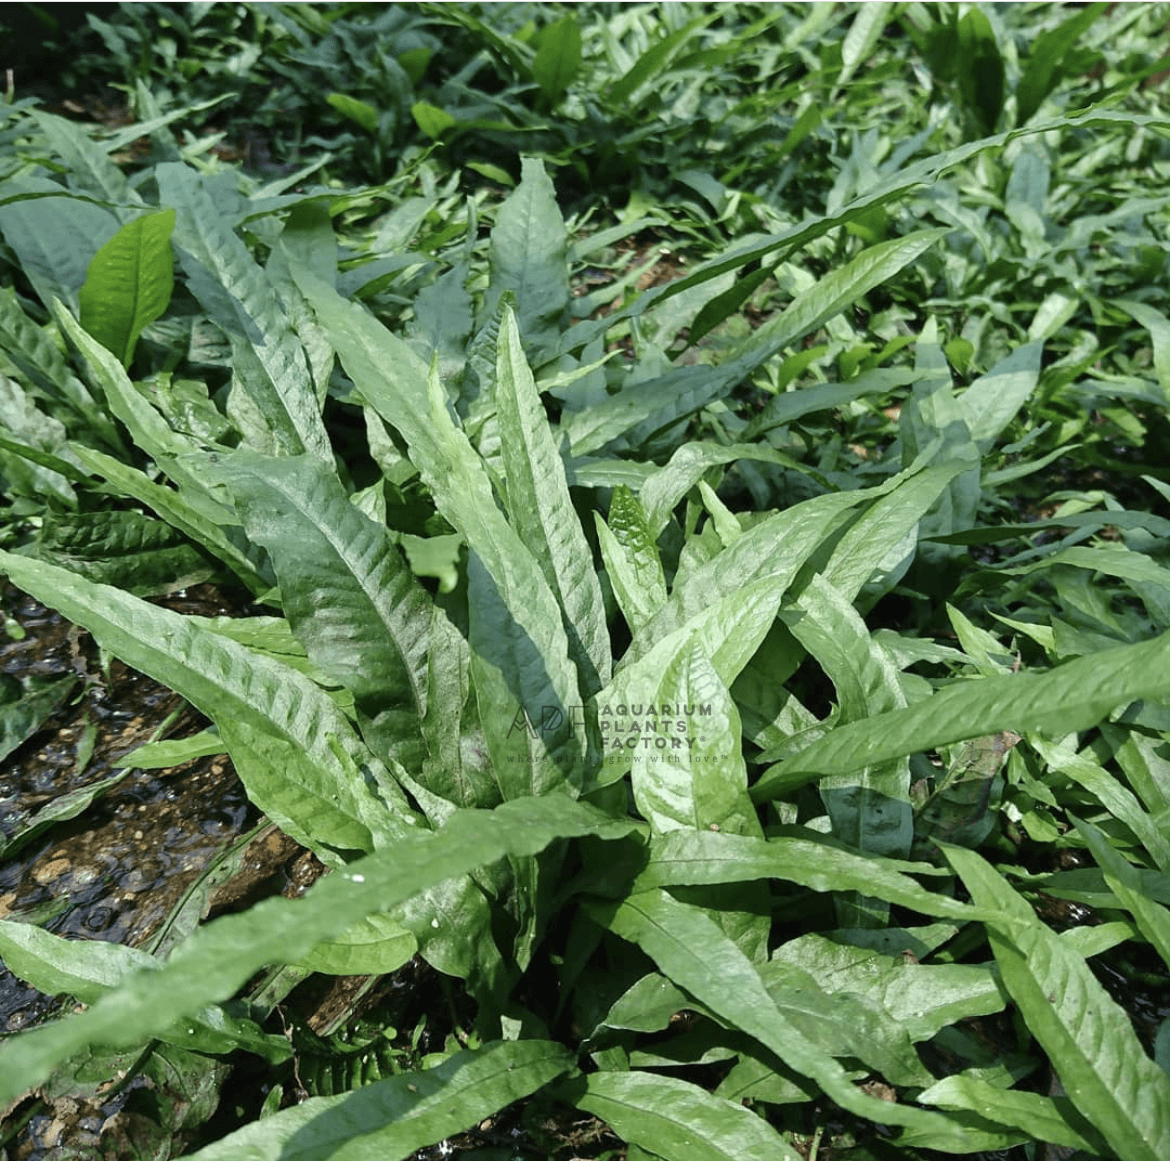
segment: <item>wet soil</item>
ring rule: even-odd
[[[0,673],[10,678],[73,679],[74,685],[58,710],[0,765],[0,840],[13,845],[0,859],[0,917],[29,920],[64,938],[107,940],[163,953],[207,912],[246,906],[260,895],[305,888],[300,864],[311,856],[274,828],[264,828],[232,861],[230,879],[218,882],[208,871],[259,822],[226,755],[204,757],[167,770],[119,769],[127,754],[160,734],[182,739],[208,724],[170,690],[114,660],[104,660],[89,636],[7,583],[0,588],[0,608],[11,631],[0,636]],[[1,1111],[0,1141],[12,1135],[6,1156],[12,1161],[64,1155],[61,1150],[96,1148],[113,1106],[59,1096]],[[43,995],[0,966],[0,1034],[13,1033],[56,1016],[69,1000]],[[39,813],[82,787],[105,787],[75,818],[54,822],[22,844]],[[222,595],[202,587],[159,600],[180,612],[210,615],[235,611]]]

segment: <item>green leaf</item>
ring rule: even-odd
[[[51,309],[60,328],[87,359],[102,390],[109,410],[126,426],[135,442],[157,462],[163,463],[190,450],[188,439],[174,431],[154,407],[145,401],[128,377],[122,364],[111,352],[92,337],[58,300],[54,300]]]
[[[221,458],[213,472],[227,479],[251,541],[262,545],[271,556],[281,588],[283,610],[318,671],[352,691],[359,705],[399,713],[403,724],[415,723],[426,710],[427,634],[431,602],[386,530],[361,513],[345,494],[334,471],[312,456],[271,458],[242,452]]]
[[[626,485],[620,485],[613,490],[607,524],[596,511],[594,517],[603,559],[608,577],[631,632],[637,633],[665,602],[667,595],[661,560],[642,505]]]
[[[433,140],[439,140],[445,132],[458,124],[457,119],[445,110],[426,101],[417,101],[411,107],[411,114],[418,127],[425,135]]]
[[[865,59],[869,57],[880,40],[886,24],[890,18],[891,4],[880,2],[862,5],[857,9],[841,47],[842,68],[836,82],[838,87],[845,85]]]
[[[769,581],[779,600],[814,550],[846,518],[850,510],[875,497],[873,489],[820,495],[764,518],[746,531],[732,546],[697,568],[682,581],[677,580],[669,599],[639,631],[619,668],[619,673],[657,647],[667,634],[682,628],[699,616],[710,617],[712,608],[734,602],[752,582]]]
[[[699,309],[687,331],[687,345],[693,346],[738,310],[774,272],[769,267],[762,267],[745,277],[736,280],[732,286],[709,300]]]
[[[120,223],[111,212],[85,201],[65,196],[63,187],[53,182],[31,178],[21,180],[22,190],[30,189],[49,195],[36,200],[0,204],[0,231],[17,255],[21,267],[47,308],[56,297],[75,309],[89,262],[101,245],[118,231]],[[0,185],[0,193],[13,192],[14,180]]]
[[[953,936],[958,929],[950,924],[936,924],[931,927],[906,929],[888,928],[880,932],[839,932],[830,937],[817,934],[804,935],[778,947],[772,959],[798,965],[811,973],[826,991],[858,998],[899,1022],[912,1042],[927,1040],[958,1020],[1002,1011],[1007,1000],[998,983],[993,965],[957,964],[929,964],[913,962],[914,957],[925,958],[937,944]],[[841,941],[863,935],[874,945],[859,946]]]
[[[189,619],[107,586],[96,585],[50,565],[0,551],[0,567],[15,584],[91,632],[99,644],[130,665],[174,689],[215,722],[230,749],[229,730],[281,749],[281,759],[301,758],[284,779],[273,779],[259,806],[300,822],[296,834],[327,861],[339,861],[334,851],[371,850],[375,844],[410,831],[412,816],[400,793],[397,803],[385,803],[365,783],[367,773],[386,792],[389,776],[363,746],[330,698],[297,671],[206,629]]]
[[[44,398],[63,405],[68,411],[55,413],[71,434],[83,437],[87,442],[99,441],[109,449],[122,449],[122,439],[109,415],[97,403],[86,386],[74,375],[58,345],[55,331],[34,325],[21,306],[13,287],[0,289],[0,345],[5,355],[24,375],[30,384],[43,393]]]
[[[580,29],[572,14],[568,14],[542,31],[539,46],[533,61],[533,76],[539,85],[547,108],[552,108],[576,78],[580,70],[582,41]]]
[[[17,747],[40,730],[48,718],[55,714],[76,684],[77,676],[69,675],[58,679],[41,688],[28,691],[15,700],[0,704],[0,760],[7,758]]]
[[[870,720],[842,725],[792,758],[768,770],[750,790],[755,801],[771,798],[783,786],[799,785],[817,775],[839,773],[958,741],[1008,730],[1019,732],[1039,731],[1058,736],[1092,727],[1115,708],[1142,698],[1164,699],[1170,689],[1170,632],[1150,640],[1082,657],[1044,673],[1024,673],[955,683],[908,708],[884,713]]]
[[[660,682],[645,701],[655,715],[642,720],[631,706],[629,724],[649,732],[639,741],[652,740],[654,745],[636,747],[632,764],[633,794],[640,813],[650,822],[652,834],[663,834],[678,830],[716,829],[727,833],[763,836],[757,817],[746,792],[747,779],[738,714],[728,692],[700,646],[693,640],[683,641],[661,671]],[[701,709],[703,717],[688,723],[688,733],[680,736],[672,719],[656,720],[660,707],[681,705]],[[614,730],[624,725],[620,719],[602,720]]]
[[[860,997],[829,986],[810,971],[790,961],[775,956],[759,966],[759,973],[777,1009],[809,1039],[834,1057],[859,1060],[882,1075],[892,1084],[918,1086],[930,1082],[932,1076],[923,1066],[907,1030],[884,1008]]]
[[[461,380],[467,361],[467,343],[473,327],[472,299],[465,285],[469,276],[469,264],[464,260],[441,276],[432,284],[421,289],[413,303],[413,316],[407,331],[411,344],[426,364],[438,357],[440,376],[444,382]]]
[[[850,1112],[881,1124],[898,1125],[917,1130],[930,1138],[931,1147],[966,1153],[973,1141],[966,1127],[924,1110],[867,1096],[852,1084],[840,1063],[797,1029],[778,1010],[755,967],[701,910],[683,905],[661,890],[642,891],[619,903],[587,903],[587,912],[599,923],[643,948],[667,978],[693,995],[727,1025],[752,1035],[794,1070],[815,1080],[828,1096]]]
[[[56,823],[76,818],[85,812],[94,801],[108,793],[126,776],[124,772],[120,772],[57,795],[9,833],[6,838],[0,838],[0,854],[10,857],[41,835]]]
[[[370,133],[376,133],[379,118],[377,109],[368,103],[345,93],[337,92],[330,92],[326,97],[327,103],[343,115],[357,124]]]
[[[556,201],[554,188],[542,162],[526,156],[522,161],[522,181],[498,209],[491,235],[489,288],[483,311],[487,318],[494,316],[504,293],[510,291],[515,297],[515,309],[520,333],[527,349],[538,350],[558,341],[567,318],[570,299],[568,273],[568,235]]]
[[[732,389],[778,353],[841,312],[845,308],[916,260],[944,234],[944,230],[924,230],[867,249],[847,264],[831,271],[809,290],[798,295],[786,309],[757,328],[716,367],[676,367],[652,382],[636,382],[584,412],[573,413],[564,424],[569,434],[574,455],[584,455],[596,451],[624,433],[635,447]]]
[[[1158,381],[1167,399],[1170,400],[1170,321],[1164,313],[1147,303],[1123,299],[1116,299],[1111,303],[1127,313],[1149,332],[1153,349],[1153,364]]]
[[[964,102],[974,113],[983,132],[990,134],[994,131],[1004,104],[1005,67],[993,29],[986,15],[977,8],[971,8],[958,23],[959,56],[958,61],[958,74],[959,86]]]
[[[746,459],[803,470],[827,490],[832,490],[827,481],[791,457],[760,441],[754,444],[741,443],[728,445],[715,443],[687,442],[676,449],[665,466],[653,471],[642,485],[639,499],[645,509],[648,529],[655,539],[668,523],[671,511],[681,499],[711,467]],[[812,397],[817,400],[819,388],[811,387],[781,398]],[[795,408],[790,418],[796,418],[807,412]],[[848,399],[823,404],[829,408]],[[818,403],[807,410],[818,410]]]
[[[310,971],[342,976],[381,975],[393,972],[411,959],[418,949],[418,943],[413,934],[388,915],[370,915],[336,937],[319,943],[298,965]]]
[[[1065,742],[1058,746],[1038,738],[1030,740],[1030,744],[1051,769],[1058,770],[1085,788],[1105,806],[1113,817],[1126,826],[1136,835],[1158,867],[1165,873],[1170,873],[1170,840],[1156,819],[1145,811],[1133,793],[1097,762],[1083,752],[1079,753]]]
[[[996,440],[1036,389],[1040,377],[1043,343],[1033,342],[1018,347],[986,373],[973,381],[958,398],[958,405],[971,436],[982,454],[987,455]]]
[[[819,574],[780,616],[795,637],[819,663],[835,687],[842,722],[862,721],[906,705],[896,669],[888,654],[872,639],[860,615],[824,574]],[[822,778],[818,786],[837,837],[861,851],[902,857],[908,854],[913,836],[909,765],[905,759],[896,759],[858,772]],[[859,899],[838,901],[838,919],[841,926],[884,926],[888,909],[872,907]],[[904,488],[892,494],[900,497]]]
[[[671,61],[688,39],[716,19],[718,13],[707,13],[696,18],[651,45],[616,83],[609,88],[606,101],[611,108],[620,108],[630,102],[638,91],[669,66]]]
[[[591,834],[616,839],[630,832],[630,823],[616,822],[561,795],[508,803],[494,811],[457,812],[439,833],[416,831],[375,855],[321,878],[300,900],[270,899],[241,914],[224,916],[200,927],[159,970],[136,973],[84,1012],[0,1043],[0,1106],[40,1083],[59,1062],[90,1043],[118,1047],[140,1043],[214,1002],[228,999],[264,965],[295,962],[324,940],[334,938],[368,915],[383,913],[428,888],[509,855],[532,855],[556,839]]]
[[[101,145],[90,136],[83,125],[49,113],[39,107],[28,110],[54,151],[68,165],[69,177],[75,188],[83,189],[108,202],[141,204],[141,197],[131,186],[126,176]],[[126,214],[133,210],[121,211],[124,220]]]
[[[762,837],[763,832],[747,790],[747,773],[742,754],[742,734],[738,712],[725,685],[694,638],[680,641],[677,651],[665,664],[660,682],[649,698],[649,717],[636,717],[637,706],[629,706],[630,717],[600,718],[603,745],[608,744],[607,730],[646,730],[641,736],[613,737],[614,742],[643,742],[632,754],[632,787],[636,805],[655,835],[681,830],[708,830]],[[748,888],[709,887],[687,894],[688,901],[707,908],[720,927],[755,961],[765,960],[772,916],[769,895],[762,883]],[[696,709],[702,718],[671,718],[670,707]]]
[[[1044,32],[1033,41],[1026,65],[1016,88],[1017,120],[1022,125],[1027,123],[1038,110],[1044,99],[1062,79],[1062,63],[1081,36],[1108,7],[1107,2],[1088,5],[1054,28]]]
[[[1132,914],[1139,930],[1170,968],[1170,911],[1153,900],[1143,890],[1140,874],[1129,862],[1110,846],[1104,834],[1090,823],[1074,820],[1078,830],[1104,873],[1106,883],[1124,908]]]
[[[158,971],[162,961],[141,950],[106,941],[65,939],[30,924],[0,920],[0,953],[10,971],[47,995],[70,995],[87,1004],[94,1003],[136,972]],[[216,1005],[193,1014],[193,1022],[186,1027],[159,1029],[160,1038],[197,1051],[226,1053],[240,1046],[259,1053],[272,1063],[289,1058],[290,1048],[284,1037],[264,1034],[250,1019],[234,1016]]]
[[[333,457],[316,398],[304,349],[288,320],[274,287],[249,253],[243,241],[227,226],[197,174],[181,164],[167,163],[156,167],[161,202],[176,208],[174,244],[190,288],[215,323],[227,333],[232,345],[235,385],[228,406],[229,414],[244,428],[257,449],[274,455],[308,452],[332,465]]]
[[[970,1112],[1013,1129],[1033,1140],[1048,1142],[1069,1149],[1080,1149],[1093,1156],[1103,1153],[1103,1144],[1082,1119],[1073,1103],[1066,1097],[1044,1097],[1037,1093],[1003,1089],[977,1077],[962,1075],[950,1075],[937,1082],[918,1097],[922,1103],[950,1110]]]
[[[99,511],[70,514],[46,513],[37,545],[37,557],[68,568],[94,582],[114,585],[139,596],[149,596],[202,582],[218,571],[213,563],[183,535],[166,523],[134,511]]]
[[[783,593],[791,578],[781,574],[749,581],[703,609],[676,628],[669,628],[648,651],[620,668],[611,683],[595,698],[599,722],[628,714],[630,704],[651,704],[652,694],[660,682],[663,669],[681,646],[694,642],[710,660],[721,682],[729,688],[759,647],[774,620]],[[611,735],[607,741],[603,732],[603,767],[596,776],[598,785],[607,785],[623,776],[640,739]],[[673,713],[673,720],[691,716]]]
[[[138,769],[164,769],[180,765],[199,758],[226,754],[226,747],[219,735],[212,729],[205,729],[196,734],[180,739],[169,739],[145,743],[122,756],[118,761],[119,767]]]
[[[650,857],[635,884],[635,889],[737,882],[776,878],[798,884],[818,892],[858,891],[922,913],[965,922],[980,918],[980,912],[945,895],[929,891],[904,872],[911,870],[921,875],[927,869],[921,864],[899,862],[872,855],[862,855],[825,842],[787,834],[771,840],[705,831],[677,832],[657,836],[651,844]]]
[[[415,777],[429,790],[455,806],[494,806],[502,799],[490,765],[476,711],[476,696],[469,681],[470,650],[466,636],[444,610],[436,606],[432,614],[428,677],[427,708],[421,727],[429,752],[429,759]]]
[[[478,1049],[459,1051],[433,1068],[400,1074],[340,1096],[312,1098],[251,1124],[189,1156],[192,1161],[405,1161],[419,1150],[472,1128],[502,1108],[525,1098],[574,1067],[572,1056],[563,1046],[549,1041],[532,1040],[512,1042],[496,1041]]]
[[[500,511],[485,464],[452,417],[447,397],[406,343],[391,334],[360,307],[345,303],[335,291],[295,265],[293,275],[328,329],[343,365],[373,409],[404,436],[411,457],[434,497],[437,508],[465,538],[472,554],[468,570],[476,592],[469,630],[473,650],[486,667],[478,691],[485,700],[480,716],[501,747],[492,757],[502,761],[498,773],[510,768],[519,783],[546,785],[567,778],[579,784],[588,747],[582,723],[569,710],[583,704],[559,605],[535,557]],[[533,724],[549,729],[532,738]]]
[[[160,517],[227,565],[255,593],[267,591],[274,585],[267,565],[256,559],[259,553],[240,546],[223,525],[230,524],[230,511],[216,503],[208,513],[206,497],[198,497],[203,502],[199,508],[188,502],[184,493],[154,482],[143,472],[99,451],[80,445],[73,445],[74,453],[84,466],[107,481],[121,494],[137,500],[151,509]]]
[[[610,679],[611,657],[604,605],[590,549],[569,493],[563,462],[555,446],[533,377],[523,354],[516,317],[506,304],[497,341],[498,360],[494,395],[499,418],[501,450],[507,485],[507,510],[512,527],[536,559],[561,608],[570,651],[577,664],[582,692],[588,697]]]
[[[979,906],[999,913],[988,925],[988,934],[1005,986],[1017,1004],[1030,1030],[1045,1051],[1075,1109],[1092,1123],[1121,1161],[1157,1161],[1170,1151],[1170,1079],[1147,1055],[1136,1037],[1128,1015],[1097,980],[1085,960],[1035,917],[1030,907],[990,865],[976,853],[949,846],[943,851]]]
[[[561,1099],[602,1119],[626,1141],[644,1146],[665,1161],[797,1161],[802,1156],[757,1114],[740,1104],[713,1095],[694,1084],[676,1077],[639,1072],[605,1072],[597,1072],[557,1086],[554,1093]]]
[[[88,266],[86,281],[79,294],[81,323],[89,333],[118,358],[126,368],[130,366],[138,339],[145,327],[164,314],[169,304],[173,287],[173,260],[170,239],[175,219],[175,210],[167,209],[159,212],[147,213],[127,224],[97,251]]]

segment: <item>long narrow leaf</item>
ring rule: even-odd
[[[193,171],[177,163],[161,164],[156,171],[162,203],[177,209],[174,243],[191,289],[217,324],[226,329],[232,344],[237,381],[250,406],[246,410],[263,432],[268,445],[258,450],[288,454],[306,451],[332,464],[332,453],[314,392],[303,347],[291,327],[274,288],[235,233],[227,227]]]
[[[57,567],[0,551],[0,568],[20,587],[90,631],[98,642],[124,661],[177,691],[224,729],[237,726],[303,754],[306,760],[289,770],[289,779],[269,782],[272,798],[266,796],[257,805],[289,818],[300,817],[300,829],[320,853],[336,862],[329,849],[370,851],[377,843],[410,831],[413,817],[400,792],[396,802],[386,803],[367,786],[367,776],[384,788],[392,781],[325,693],[295,670],[197,625],[190,619],[107,586],[95,585]]]
[[[268,550],[281,583],[283,610],[319,671],[351,690],[359,701],[377,702],[381,709],[396,708],[420,717],[426,710],[427,632],[431,601],[384,528],[363,515],[346,496],[335,473],[314,457],[266,457],[242,452],[221,458],[218,467],[229,481],[251,540]]]
[[[846,597],[823,575],[818,575],[781,616],[791,632],[819,663],[836,688],[842,721],[863,720],[906,705],[893,662],[872,636]],[[907,760],[897,759],[847,774],[829,776],[820,780],[819,789],[837,836],[858,850],[900,857],[908,855],[913,835],[913,816],[910,800],[910,772]],[[841,926],[882,925],[887,916],[885,910],[854,899],[837,903]]]
[[[452,416],[444,392],[407,345],[355,304],[346,303],[331,287],[294,264],[292,274],[328,330],[342,362],[369,404],[405,437],[409,451],[440,510],[465,539],[482,566],[473,566],[472,576],[482,599],[472,602],[471,645],[498,677],[492,684],[490,713],[480,719],[519,746],[526,724],[539,732],[538,745],[526,755],[517,751],[520,767],[539,779],[568,778],[580,784],[588,743],[579,722],[582,700],[559,605],[535,557],[498,508],[486,466]],[[510,691],[510,706],[502,717],[501,688]]]
[[[588,697],[609,680],[611,661],[605,610],[591,552],[570,497],[562,461],[554,443],[536,386],[522,350],[516,316],[505,305],[497,343],[498,352],[495,397],[500,425],[501,449],[507,482],[507,504],[511,525],[536,558],[563,611],[570,649],[579,667],[581,691]]]
[[[497,1041],[478,1049],[458,1052],[432,1069],[401,1074],[339,1096],[313,1098],[252,1124],[189,1156],[191,1161],[402,1161],[418,1151],[472,1127],[508,1105],[519,1101],[574,1068],[571,1054],[563,1046],[549,1041],[532,1040],[511,1042]]]
[[[1170,910],[1153,900],[1143,891],[1140,874],[1125,858],[1112,848],[1101,831],[1087,822],[1075,819],[1077,828],[1088,844],[1094,858],[1103,870],[1107,884],[1124,907],[1130,912],[1142,933],[1170,969]]]
[[[210,1003],[228,999],[265,964],[294,963],[323,941],[341,934],[368,915],[386,912],[421,891],[506,856],[535,854],[556,839],[590,834],[617,839],[630,832],[630,824],[612,821],[559,795],[508,803],[492,812],[458,812],[439,833],[418,831],[389,848],[319,880],[301,900],[270,899],[242,914],[222,916],[196,931],[161,969],[134,975],[83,1013],[25,1033],[0,1045],[0,1106],[40,1083],[57,1064],[87,1045],[127,1046],[142,1042]]]
[[[796,883],[818,892],[852,891],[873,895],[924,914],[954,919],[963,922],[980,919],[979,911],[946,895],[929,891],[904,872],[913,865],[856,853],[808,839],[785,837],[767,840],[746,836],[699,831],[671,833],[654,838],[648,863],[634,885],[639,890],[655,887],[736,882],[775,878]]]
[[[1150,641],[1103,651],[1042,673],[1029,673],[957,683],[908,708],[885,713],[873,719],[841,726],[791,759],[770,769],[751,789],[756,801],[769,798],[783,786],[794,785],[823,773],[844,773],[869,764],[1008,729],[1038,730],[1061,736],[1096,724],[1113,709],[1142,698],[1164,699],[1170,691],[1170,632]]]
[[[600,1072],[557,1086],[557,1095],[608,1123],[624,1140],[641,1145],[666,1161],[800,1161],[801,1155],[761,1118],[742,1105],[713,1095],[701,1088],[680,1078],[637,1072]]]
[[[945,853],[980,907],[999,910],[1000,918],[989,924],[988,934],[1005,986],[1019,1006],[1031,1032],[1042,1045],[1077,1111],[1091,1122],[1122,1161],[1158,1161],[1170,1153],[1170,1078],[1147,1056],[1133,1030],[1129,1017],[1097,980],[1084,959],[1034,916],[1031,908],[979,854],[960,848],[947,846]]]
[[[916,1130],[936,1149],[964,1154],[982,1146],[981,1138],[965,1125],[915,1107],[874,1099],[852,1085],[840,1063],[802,1034],[778,1011],[754,966],[701,910],[683,905],[661,890],[640,892],[617,904],[590,903],[587,908],[594,919],[645,950],[668,978],[700,1000],[730,1026],[754,1036],[794,1070],[815,1080],[827,1095],[849,1111],[881,1124],[896,1125]]]

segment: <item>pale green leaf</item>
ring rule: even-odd
[[[999,917],[988,924],[988,933],[1004,985],[1017,1004],[1029,1029],[1046,1052],[1074,1108],[1091,1122],[1122,1161],[1158,1161],[1170,1151],[1170,1079],[1148,1056],[1135,1035],[1128,1015],[1097,980],[1083,958],[1036,918],[1029,906],[993,868],[975,852],[948,846],[944,853],[964,881],[976,905],[998,911]]]
[[[1017,1131],[1024,1138],[1051,1143],[1069,1149],[1081,1149],[1093,1156],[1102,1153],[1102,1143],[1087,1125],[1088,1134],[1078,1127],[1084,1122],[1068,1097],[1046,1097],[1036,1093],[1003,1089],[977,1077],[953,1074],[937,1082],[919,1096],[920,1102],[944,1109],[973,1113]]]
[[[258,745],[266,740],[284,754],[301,759],[285,781],[274,780],[262,808],[279,810],[286,790],[293,808],[285,814],[288,819],[299,818],[299,831],[319,853],[336,861],[330,850],[371,850],[376,843],[410,831],[413,820],[404,798],[389,805],[366,785],[367,775],[385,791],[391,780],[379,761],[364,747],[331,699],[297,671],[200,626],[190,619],[107,586],[95,585],[54,566],[0,551],[0,567],[16,584],[91,632],[99,644],[129,664],[179,692],[216,723],[227,742],[227,730],[247,731]]]
[[[227,226],[195,172],[178,163],[165,163],[156,168],[161,203],[176,208],[174,244],[190,288],[217,325],[226,331],[232,344],[235,384],[241,397],[238,407],[229,402],[229,412],[244,416],[261,451],[277,454],[308,452],[332,464],[332,453],[314,392],[305,351],[288,320],[275,289],[240,238]]]
[[[658,836],[652,843],[649,860],[634,886],[639,890],[654,887],[736,882],[776,878],[796,883],[818,892],[858,891],[922,913],[965,922],[980,918],[980,913],[969,905],[922,887],[905,872],[913,868],[917,874],[927,870],[924,866],[855,853],[823,841],[787,836],[769,840],[705,831],[679,832]]]
[[[393,972],[410,960],[418,949],[418,943],[413,934],[389,915],[370,915],[334,938],[319,943],[298,965],[308,970],[338,976],[381,975]]]
[[[491,236],[489,289],[483,312],[487,318],[494,315],[505,291],[515,295],[517,323],[525,345],[530,349],[540,349],[557,341],[567,317],[570,299],[568,277],[568,235],[556,200],[553,186],[541,161],[527,157],[522,159],[522,181],[498,209]]]
[[[1008,729],[1018,732],[1039,731],[1060,736],[1094,725],[1113,709],[1142,698],[1165,699],[1170,692],[1170,632],[1149,641],[1108,650],[1077,659],[1049,671],[957,682],[908,708],[886,713],[868,721],[844,724],[788,761],[768,770],[751,789],[756,801],[771,797],[783,785],[791,786],[821,774],[843,773],[877,762]]]
[[[607,524],[596,511],[594,515],[601,550],[609,580],[631,632],[636,633],[666,601],[667,593],[661,560],[643,508],[631,490],[626,485],[620,485],[613,490]]]
[[[319,672],[351,690],[358,702],[377,703],[378,709],[397,708],[418,718],[426,709],[427,632],[431,601],[384,528],[361,513],[345,494],[335,473],[312,456],[270,458],[240,451],[220,458],[213,471],[227,479],[250,540],[263,546],[272,558],[281,587],[283,611]]]
[[[460,1051],[431,1069],[397,1075],[340,1096],[312,1098],[249,1125],[189,1156],[193,1161],[403,1161],[420,1150],[473,1127],[501,1109],[525,1098],[573,1068],[572,1056],[563,1046],[547,1041],[531,1040],[514,1042],[497,1041],[478,1049]]]
[[[577,664],[582,694],[589,696],[610,680],[610,647],[603,600],[590,549],[571,499],[561,457],[556,447],[531,372],[523,354],[516,317],[510,307],[505,304],[497,341],[497,369],[494,394],[500,425],[501,450],[507,485],[507,507],[511,526],[536,559],[561,608],[570,651]]]
[[[558,1096],[607,1122],[624,1140],[644,1146],[665,1161],[800,1161],[801,1155],[761,1118],[741,1104],[714,1095],[681,1078],[642,1072],[597,1072],[557,1087]]]
[[[1142,934],[1170,968],[1170,911],[1150,898],[1143,888],[1140,873],[1120,854],[1111,847],[1103,833],[1091,824],[1080,820],[1075,820],[1078,831],[1085,839],[1095,859],[1104,872],[1105,881],[1123,907],[1130,912]]]
[[[828,1096],[850,1112],[881,1124],[898,1125],[921,1131],[931,1142],[931,1147],[953,1152],[967,1152],[973,1140],[967,1127],[913,1106],[883,1101],[867,1095],[851,1083],[843,1068],[832,1056],[797,1030],[775,1006],[754,966],[701,910],[683,905],[661,890],[642,891],[616,904],[588,903],[590,916],[623,938],[639,945],[657,964],[665,976],[693,995],[724,1022],[756,1038],[792,1068],[816,1081]]]

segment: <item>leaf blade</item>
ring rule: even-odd
[[[1029,906],[979,854],[958,847],[944,847],[944,853],[980,906],[999,911],[1000,918],[989,923],[988,934],[1005,984],[1052,1063],[1076,1109],[1089,1120],[1123,1161],[1155,1161],[1170,1151],[1170,1078],[1149,1058],[1135,1036],[1127,1014],[1095,978],[1084,959],[1036,918]]]
[[[176,215],[173,208],[144,214],[125,225],[98,250],[88,265],[86,281],[79,293],[80,319],[86,330],[121,361],[124,367],[130,366],[138,339],[145,327],[163,315],[169,304],[173,287],[173,272],[170,239]]]

